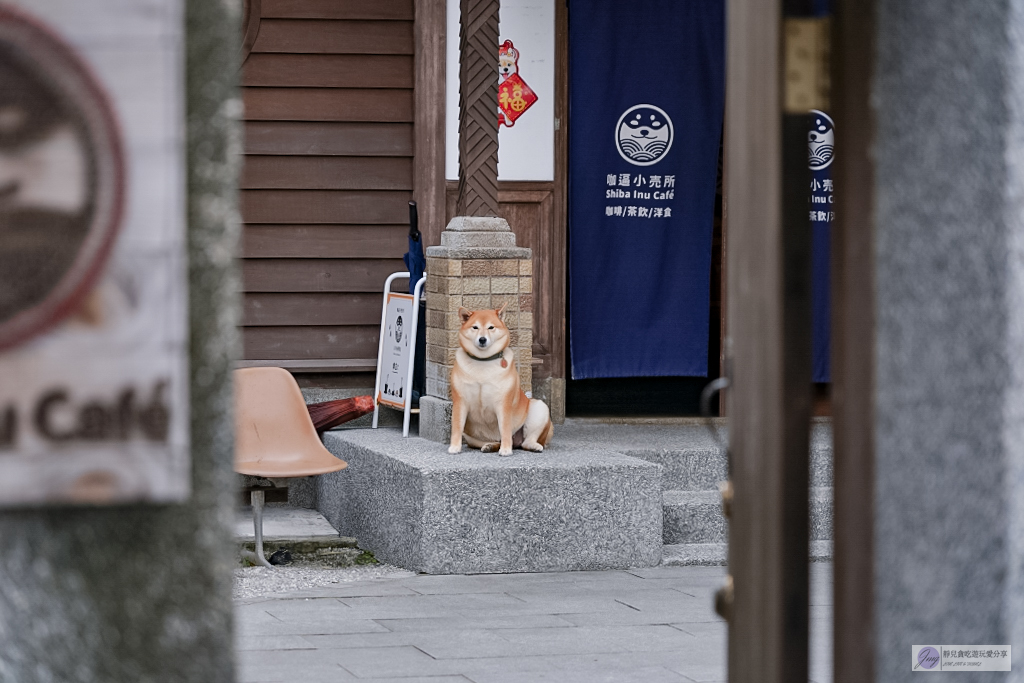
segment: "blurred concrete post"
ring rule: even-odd
[[[189,248],[192,498],[186,504],[131,506],[108,508],[54,508],[0,512],[0,681],[68,683],[162,681],[205,683],[234,681],[231,600],[232,549],[230,523],[233,483],[230,368],[237,349],[237,312],[234,253],[238,230],[236,206],[241,104],[236,89],[240,2],[185,1],[186,30],[187,206]],[[126,12],[126,31],[133,12],[167,12],[166,3],[150,3]]]
[[[1024,18],[1019,3],[965,3],[949,0],[922,3],[882,0],[877,5],[877,58],[872,96],[876,117],[875,159],[876,367],[874,372],[875,494],[874,544],[876,681],[916,681],[911,670],[911,646],[931,644],[1012,645],[1017,659],[1013,674],[961,672],[959,680],[1020,680],[1024,633]]]

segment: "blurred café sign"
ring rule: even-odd
[[[184,175],[183,13],[182,0],[0,0],[0,507],[182,501],[190,494],[187,287]]]

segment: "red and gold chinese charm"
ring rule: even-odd
[[[537,101],[538,97],[518,73],[518,65],[519,51],[515,49],[511,40],[506,40],[499,48],[499,75],[498,108],[499,125],[513,126],[516,120]]]

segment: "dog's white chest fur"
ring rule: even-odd
[[[497,430],[497,410],[519,379],[515,369],[513,352],[507,349],[503,353],[502,357],[487,361],[473,359],[464,350],[460,349],[456,353],[456,361],[461,371],[457,381],[458,385],[457,389],[464,398],[469,409],[469,420],[481,427],[492,427]],[[502,367],[502,360],[506,361],[506,367]]]

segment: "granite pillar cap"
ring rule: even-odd
[[[490,259],[532,259],[532,253],[531,248],[519,247],[462,247],[454,248],[443,246],[429,246],[426,251],[426,257],[431,258],[441,258],[467,260]]]
[[[484,231],[469,231],[455,232],[446,230],[441,235],[441,246],[451,248],[471,248],[475,247],[488,248],[516,247],[516,235],[512,232]]]
[[[508,223],[504,218],[496,217],[483,217],[457,216],[452,218],[445,230],[455,232],[512,232]]]

